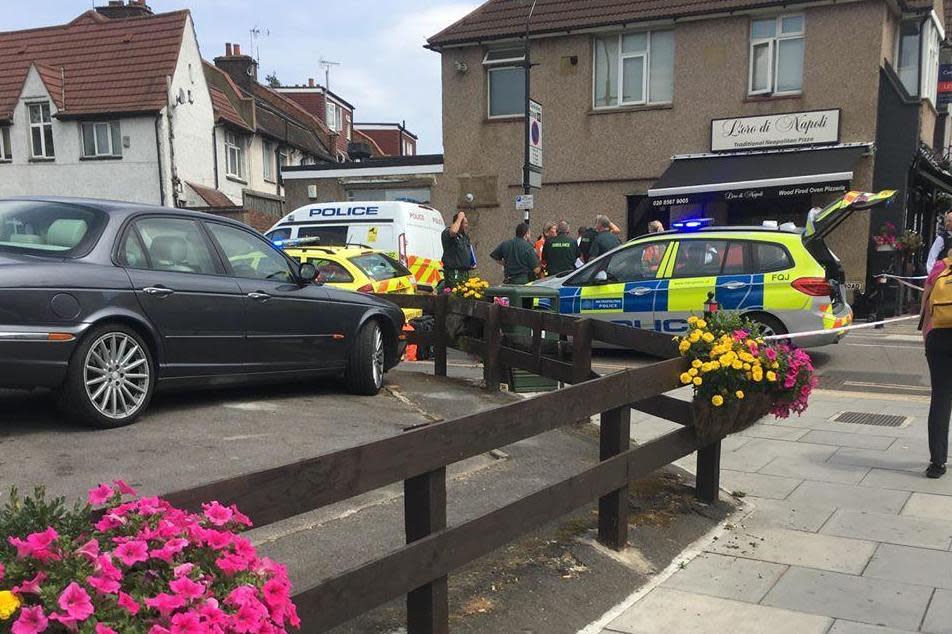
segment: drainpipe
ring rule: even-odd
[[[160,126],[162,118],[161,110],[156,116],[155,123],[155,137],[157,156],[158,173],[160,194],[160,205],[165,206],[165,195],[164,180],[163,165],[160,138],[161,140]]]
[[[167,107],[166,111],[168,130],[169,151],[170,163],[170,171],[172,187],[172,199],[173,207],[179,207],[179,202],[177,186],[179,182],[175,157],[172,105],[169,103],[172,89],[171,82],[171,76],[167,75],[166,79],[167,85]]]
[[[212,131],[213,155],[213,164],[214,182],[216,191],[219,187],[219,171],[217,149],[217,125],[213,125]]]

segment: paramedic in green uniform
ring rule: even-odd
[[[447,288],[454,288],[471,277],[471,272],[475,265],[475,256],[467,233],[468,227],[468,221],[463,211],[459,211],[454,215],[452,224],[442,232],[441,239],[443,250],[443,286]]]
[[[528,239],[529,225],[522,223],[516,226],[515,237],[498,245],[489,256],[504,266],[504,283],[517,285],[526,284],[536,278],[540,270],[540,265],[538,257],[533,246]]]
[[[568,271],[574,270],[576,261],[579,256],[577,242],[569,236],[570,227],[566,221],[561,221],[557,227],[557,235],[547,239],[543,248],[543,260],[545,264],[546,275],[555,275]]]
[[[596,229],[596,236],[593,240],[589,254],[589,260],[594,259],[619,246],[622,243],[616,234],[620,233],[620,229],[610,221],[608,217],[604,215],[600,215],[596,217],[595,231]]]

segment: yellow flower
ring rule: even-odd
[[[773,369],[778,369],[779,367],[779,363],[777,362],[773,362],[770,367]]]
[[[686,339],[681,341],[679,345],[679,350],[682,354],[683,353],[690,349],[691,343],[687,340]]]
[[[696,359],[692,361],[692,368],[699,368],[702,366],[702,362]]]
[[[731,367],[735,370],[739,370],[743,369],[743,364],[740,360],[736,360],[732,362]]]
[[[768,371],[766,374],[767,380],[770,382],[775,382],[777,378],[775,373],[772,371]]]
[[[686,385],[692,383],[692,376],[686,372],[680,375],[680,379],[681,383]]]
[[[724,400],[722,396],[720,395],[714,395],[711,400],[712,404],[716,407],[721,407],[719,406],[723,405]]]
[[[743,369],[748,371],[751,370],[751,365],[748,363],[744,363],[743,365]]]
[[[741,400],[744,399],[745,395],[743,391],[739,390],[735,392],[735,394],[737,398]]]
[[[697,369],[692,367],[688,371],[689,376],[694,377],[698,375],[698,371]]]
[[[752,377],[755,382],[761,382],[763,378],[764,377],[760,374],[753,374]]]
[[[693,380],[693,384],[696,386],[701,386],[704,380],[700,377],[695,377]]]
[[[721,368],[721,364],[718,361],[714,360],[716,361],[711,361],[710,364],[712,370],[717,370]]]
[[[712,367],[711,363],[703,363],[701,367],[701,373],[706,373],[711,371]]]
[[[700,340],[701,336],[700,333],[696,331],[692,331],[689,336],[689,340],[692,342],[696,342]]]
[[[705,329],[707,327],[707,323],[706,321],[702,319],[698,319],[695,324],[697,328],[701,329]]]
[[[713,334],[709,332],[705,332],[702,336],[703,341],[709,343],[713,342],[715,338]]]
[[[12,592],[4,590],[5,591],[0,591],[0,620],[9,620],[19,607],[21,603],[19,599]]]
[[[699,318],[693,315],[692,315],[687,320],[689,324],[693,325],[697,323]]]

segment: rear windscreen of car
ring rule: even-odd
[[[95,243],[107,222],[107,215],[102,211],[68,203],[37,201],[1,201],[0,206],[0,249],[15,250],[69,257],[85,253]]]
[[[297,238],[320,238],[320,246],[344,246],[348,240],[348,226],[321,226],[299,227]]]
[[[353,257],[349,260],[369,277],[376,281],[388,280],[397,277],[407,276],[411,275],[410,271],[400,263],[382,254],[372,253]]]

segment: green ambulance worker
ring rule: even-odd
[[[560,221],[557,227],[557,235],[547,239],[543,248],[543,260],[545,264],[546,274],[550,276],[569,271],[574,270],[576,261],[580,255],[577,242],[569,236],[570,227],[566,221]]]
[[[460,211],[454,215],[452,224],[442,232],[441,239],[443,250],[443,286],[447,288],[454,288],[469,279],[472,271],[475,267],[475,255],[468,234],[468,221],[464,212]],[[443,290],[438,287],[438,292]]]
[[[491,252],[490,257],[504,266],[504,283],[520,285],[536,279],[540,270],[540,263],[535,250],[528,240],[529,225],[522,223],[516,226],[515,237],[500,244]]]
[[[589,259],[594,259],[619,246],[622,243],[616,234],[620,233],[620,229],[610,221],[608,217],[604,215],[597,215],[595,224],[596,236],[593,240],[589,254]]]

